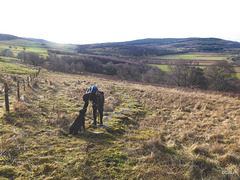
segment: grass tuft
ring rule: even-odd
[[[0,177],[13,179],[14,178],[16,177],[18,173],[16,167],[10,166],[11,165],[7,165],[0,167]]]

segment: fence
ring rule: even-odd
[[[16,92],[17,101],[20,101],[21,93],[20,89],[23,88],[23,91],[26,91],[26,89],[31,87],[30,85],[31,83],[35,83],[35,79],[39,76],[41,68],[40,70],[40,67],[36,73],[30,75],[30,77],[27,77],[26,80],[27,81],[23,80],[20,82],[18,79],[17,82],[17,86],[16,84],[17,90],[16,88],[17,94]],[[4,97],[5,105],[5,109],[8,114],[10,112],[10,108],[9,103],[10,105],[9,97],[10,93],[14,92],[13,89],[10,89],[8,83],[4,83],[4,93],[2,94],[0,94],[0,97]],[[7,137],[4,138],[2,132],[1,137],[1,141],[0,154],[1,156],[4,152],[6,148],[5,146],[6,144],[5,140],[6,142]],[[4,127],[4,122],[2,117],[2,123],[1,128]],[[21,86],[20,84],[21,82]],[[27,84],[27,88],[26,86]]]
[[[24,92],[25,90],[26,92],[26,84],[27,86],[27,87],[31,87],[30,84],[31,82],[32,84],[39,75],[40,73],[40,68],[37,70],[39,71],[33,74],[30,74],[30,77],[27,77],[25,82],[25,80],[21,81],[22,82],[21,86],[20,87],[20,82],[18,79],[17,82],[17,94],[16,92],[17,101],[20,101],[21,94],[20,89],[22,87]],[[5,109],[7,113],[10,112],[9,99],[9,94],[13,92],[12,91],[9,87],[7,83],[4,83],[4,92],[0,97],[4,95]]]

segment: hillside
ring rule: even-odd
[[[0,34],[0,41],[10,40],[17,39],[22,39],[16,36],[5,34]]]
[[[183,89],[159,87],[147,85],[135,84],[121,81],[105,79],[92,76],[74,75],[52,72],[43,69],[38,77],[25,92],[21,89],[21,101],[17,102],[15,98],[15,79],[24,78],[35,71],[33,67],[17,64],[9,66],[9,62],[4,69],[0,69],[1,81],[7,81],[12,86],[10,112],[0,117],[1,131],[1,140],[0,177],[26,179],[135,179],[238,179],[240,175],[240,158],[239,153],[240,149],[239,128],[240,102],[239,98],[212,92]],[[91,85],[97,85],[105,94],[105,100],[104,127],[95,127],[91,125],[92,110],[90,106],[87,111],[86,124],[87,132],[83,132],[78,135],[68,135],[68,129],[71,123],[76,117],[78,111],[83,106],[82,95]],[[2,102],[3,91],[0,96]],[[20,70],[24,69],[25,74]]]
[[[83,53],[99,55],[109,55],[121,57],[129,57],[154,56],[158,56],[175,54],[197,52],[225,53],[240,54],[240,43],[238,42],[229,41],[215,38],[165,38],[163,39],[144,39],[124,42],[112,43],[95,44],[85,45],[78,45],[78,52]]]
[[[23,38],[15,36],[3,34],[0,34],[0,54],[1,56],[1,52],[7,49],[12,51],[14,57],[17,57],[20,52],[28,53],[31,52],[37,53],[43,57],[47,57],[51,52],[56,53],[56,52],[60,52],[60,54],[76,54],[76,47],[75,45],[61,44],[54,43],[44,40],[40,39],[28,38]]]

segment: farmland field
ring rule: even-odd
[[[170,71],[168,67],[168,65],[164,65],[152,64],[147,64],[151,66],[156,66],[157,67],[163,71],[165,72],[169,72]],[[236,72],[237,78],[240,79],[240,68],[238,67],[235,68]],[[197,67],[202,68],[203,69],[207,67],[205,66],[194,66]]]
[[[156,59],[163,59],[167,60],[165,59],[174,60],[172,59],[179,60],[228,60],[226,59],[230,56],[229,55],[214,53],[198,53],[194,54],[190,54],[174,55],[169,55],[153,57],[151,58]]]
[[[156,66],[157,67],[163,71],[165,72],[169,72],[168,65],[164,65],[152,64],[147,64],[151,66]]]

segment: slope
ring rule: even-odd
[[[184,53],[196,52],[227,53],[238,54],[240,51],[240,43],[238,42],[229,41],[216,38],[165,38],[161,39],[143,39],[131,41],[112,43],[93,44],[87,45],[78,45],[78,53],[83,53],[99,55],[109,55],[123,57],[130,57],[153,56],[158,56],[175,54]]]
[[[21,98],[21,103],[14,102],[11,109],[11,113],[1,117],[1,143],[0,176],[7,178],[32,179],[70,179],[74,178],[79,179],[178,179],[215,179],[238,178],[240,173],[239,164],[240,160],[239,153],[239,128],[240,102],[239,98],[219,94],[180,89],[174,89],[145,85],[141,85],[98,78],[91,76],[73,75],[51,72],[43,69],[34,86],[28,88]],[[90,85],[96,85],[105,92],[105,108],[104,123],[107,127],[92,127],[91,112],[90,106],[87,112],[87,132],[74,136],[67,134],[70,124],[75,118],[78,111],[83,106],[82,95]],[[222,170],[235,173],[228,175],[223,175]]]

